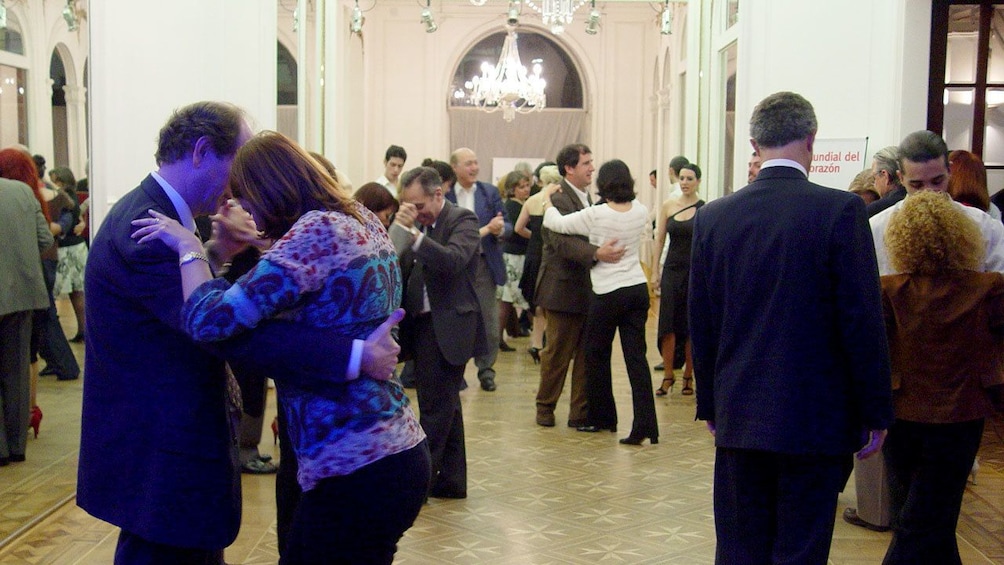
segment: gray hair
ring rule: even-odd
[[[898,148],[900,171],[904,161],[908,160],[914,163],[924,163],[939,158],[943,158],[947,169],[949,153],[946,143],[940,135],[927,130],[919,130],[908,135],[904,138]]]
[[[426,195],[430,196],[434,195],[437,189],[441,188],[443,182],[440,176],[436,170],[430,167],[425,167],[419,166],[404,173],[401,178],[401,189],[403,190],[417,181]]]
[[[812,105],[801,95],[791,92],[777,92],[760,101],[754,109],[750,122],[750,135],[759,147],[771,148],[782,147],[796,141],[808,138],[816,132],[818,125]]]
[[[898,171],[900,170],[899,161],[899,151],[897,146],[888,146],[877,152],[873,157],[876,167],[876,172],[885,171],[892,183],[899,184]]]

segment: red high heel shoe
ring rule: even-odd
[[[37,405],[32,407],[30,414],[29,427],[33,428],[34,432],[34,437],[37,438],[38,436],[40,424],[43,417],[42,411]]]
[[[274,418],[271,424],[271,430],[273,434],[274,441],[274,445],[276,445],[279,431],[278,430],[278,424],[277,417]]]

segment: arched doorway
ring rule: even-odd
[[[51,82],[52,93],[51,97],[52,113],[53,143],[52,168],[57,166],[64,167],[69,165],[68,125],[66,96],[64,88],[67,84],[66,69],[63,59],[58,49],[54,49],[50,57],[49,75]]]
[[[298,126],[297,117],[298,105],[297,62],[291,52],[281,42],[277,42],[277,131],[293,139],[298,139]]]
[[[456,67],[449,87],[447,104],[450,124],[450,143],[452,148],[470,147],[477,153],[481,164],[481,180],[493,182],[491,162],[495,159],[553,160],[560,148],[572,142],[588,142],[588,115],[585,109],[586,93],[579,68],[567,50],[547,33],[521,29],[516,37],[521,63],[525,66],[538,63],[543,67],[542,75],[546,83],[546,108],[527,114],[517,114],[512,122],[503,121],[502,112],[488,113],[474,106],[466,83],[481,73],[481,65],[486,62],[495,65],[498,61],[506,35],[504,31],[495,32],[475,42],[460,59]]]

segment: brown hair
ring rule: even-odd
[[[302,215],[311,210],[334,210],[343,212],[363,222],[356,203],[336,181],[304,149],[282,134],[272,131],[264,131],[253,137],[236,154],[230,174],[230,187],[234,197],[246,201],[254,212],[258,225],[266,237],[277,239],[283,236]]]
[[[950,270],[977,270],[984,256],[984,242],[978,226],[946,196],[941,193],[930,191],[920,191],[906,197],[901,208],[894,213],[886,229],[885,242],[893,268],[899,272],[929,275]]]
[[[32,156],[18,149],[9,148],[0,151],[0,177],[21,182],[28,185],[32,190],[35,197],[40,203],[43,214],[47,221],[51,221],[47,204],[40,191],[39,184],[39,178],[36,166]]]
[[[957,150],[950,153],[949,158],[949,165],[950,175],[948,183],[948,192],[955,201],[986,211],[989,209],[990,201],[987,185],[987,176],[985,167],[979,157],[969,151]]]
[[[392,207],[395,214],[399,208],[399,203],[385,186],[375,182],[368,182],[359,188],[352,197],[375,214]]]

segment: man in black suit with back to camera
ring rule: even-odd
[[[736,193],[706,204],[695,216],[689,307],[697,388],[697,419],[705,420],[716,441],[714,496],[718,564],[827,563],[838,496],[850,473],[854,451],[863,459],[879,450],[892,419],[890,370],[874,248],[863,202],[857,195],[816,185],[807,180],[817,124],[812,105],[798,94],[783,92],[766,97],[754,110],[750,125],[753,146],[764,160],[756,181]]]

